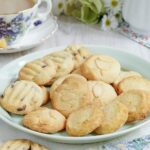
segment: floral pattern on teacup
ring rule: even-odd
[[[14,41],[17,37],[17,36],[22,34],[25,29],[30,25],[28,24],[24,24],[24,22],[29,22],[31,17],[32,17],[32,12],[30,15],[26,16],[25,17],[23,13],[21,13],[19,14],[13,18],[12,17],[11,21],[7,22],[7,20],[6,20],[2,17],[0,17],[0,38],[5,38],[5,39],[7,42],[9,44]]]
[[[29,29],[31,21],[31,18],[34,16],[33,13],[31,13],[27,15],[23,14],[24,13],[19,13],[18,15],[13,18],[9,21],[5,20],[5,18],[4,17],[0,17],[0,39],[5,39],[8,45],[11,45],[12,42],[16,40],[17,37],[21,36],[24,32],[24,31]],[[33,21],[33,27],[35,27],[42,24],[42,21],[40,19]]]

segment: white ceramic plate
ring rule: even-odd
[[[109,140],[116,137],[126,134],[143,126],[149,122],[150,122],[150,116],[141,121],[140,121],[126,125],[119,130],[113,133],[104,135],[97,135],[91,134],[87,136],[81,137],[72,137],[68,136],[65,132],[61,132],[54,134],[45,134],[36,132],[26,128],[21,125],[21,122],[22,116],[12,115],[6,112],[4,109],[0,108],[0,117],[3,121],[12,126],[22,131],[51,140],[52,141],[64,143],[72,143],[76,144],[83,143],[89,143],[103,141]],[[114,57],[120,62],[123,67],[127,69],[136,71],[140,73],[147,78],[150,78],[150,63],[146,62],[146,61],[135,56],[116,49],[97,46],[87,46],[89,45],[85,46],[90,49],[93,53],[106,54],[110,55]],[[57,50],[61,50],[65,47],[58,47],[56,48],[51,48],[48,50],[33,53],[20,58],[10,63],[4,67],[0,70],[0,94],[2,94],[4,90],[9,84],[15,80],[16,80],[18,72],[23,65],[28,62],[34,59],[41,57],[46,54],[52,52],[57,49]]]
[[[56,17],[55,17],[51,15],[50,15],[46,21],[42,24],[35,28],[29,31],[29,32],[19,39],[17,39],[17,41],[10,46],[6,48],[0,48],[0,54],[3,53],[13,53],[27,50],[37,46],[46,40],[51,36],[54,34],[58,27],[56,19]]]

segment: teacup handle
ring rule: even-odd
[[[29,28],[29,30],[30,30],[41,24],[42,22],[46,20],[52,9],[52,4],[51,0],[41,0],[41,1],[38,7],[38,11],[36,16],[33,20]],[[42,13],[40,9],[41,9],[40,6],[41,5],[42,5],[43,2],[43,5],[46,5],[46,11],[45,9]]]

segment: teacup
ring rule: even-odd
[[[123,17],[126,22],[129,23],[130,26],[133,31],[140,34],[147,35],[149,36],[150,34],[150,7],[149,9],[150,5],[150,0],[125,0],[124,3],[122,13],[123,11]]]
[[[0,15],[0,39],[4,39],[8,45],[10,45],[26,33],[33,28],[35,28],[39,25],[43,23],[47,18],[50,12],[51,12],[52,6],[51,0],[35,0],[34,3],[33,7],[26,9],[22,11],[20,11],[16,13]]]

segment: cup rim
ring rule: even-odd
[[[24,13],[28,11],[33,9],[39,5],[41,0],[37,0],[36,3],[35,0],[31,0],[34,1],[35,3],[32,7],[21,11],[19,11],[15,13],[4,14],[0,14],[0,17],[12,16],[22,13]]]

